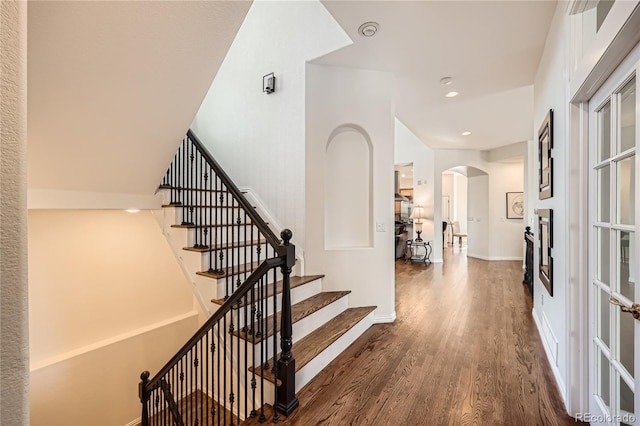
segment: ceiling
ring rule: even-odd
[[[378,70],[394,73],[396,77],[396,116],[424,142],[432,148],[467,149],[485,150],[533,139],[533,82],[556,5],[556,0],[513,1],[357,1],[324,0],[324,5],[355,43],[312,62],[319,64]],[[366,38],[358,34],[359,25],[369,21],[377,22],[380,28],[374,37]],[[451,77],[453,81],[448,87],[439,83],[442,77]],[[451,90],[459,92],[458,97],[448,98],[443,95]],[[470,136],[461,136],[464,131],[472,132]]]
[[[209,87],[250,6],[249,2],[76,1],[28,1],[28,178],[30,191],[66,191],[108,194],[153,194]]]

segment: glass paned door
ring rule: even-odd
[[[590,285],[591,346],[590,350],[591,392],[590,408],[593,424],[640,425],[640,421],[636,421],[636,414],[640,415],[637,394],[640,390],[636,385],[636,359],[640,354],[640,322],[629,313],[624,312],[613,302],[629,307],[639,302],[636,278],[638,267],[635,251],[637,240],[636,225],[638,214],[636,191],[638,179],[636,173],[638,161],[636,150],[637,145],[638,97],[636,87],[636,65],[623,76],[619,72],[619,82],[607,82],[590,102],[590,165],[591,169],[590,184],[591,203],[590,214],[590,254],[591,258]]]

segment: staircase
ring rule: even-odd
[[[189,130],[160,186],[166,201],[159,218],[163,230],[193,288],[195,294],[204,310],[210,317],[200,329],[152,379],[147,371],[142,373],[139,393],[142,403],[142,425],[159,424],[193,425],[222,424],[242,424],[249,421],[280,421],[280,414],[289,415],[299,405],[295,394],[371,325],[375,307],[349,307],[349,291],[322,292],[322,275],[304,276],[298,267],[291,232],[284,229],[280,240],[206,150],[194,134]]]

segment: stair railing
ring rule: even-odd
[[[247,418],[259,416],[259,421],[267,421],[264,403],[273,403],[275,408],[272,421],[279,422],[279,413],[290,415],[298,406],[295,390],[295,361],[291,352],[292,340],[290,274],[295,262],[295,246],[290,243],[292,233],[288,229],[281,232],[282,241],[278,239],[194,134],[189,130],[159,187],[170,190],[170,204],[179,210],[181,222],[178,226],[194,229],[191,250],[204,253],[204,270],[199,274],[224,282],[224,302],[200,328],[152,379],[146,370],[140,377],[139,394],[142,405],[142,425],[234,425]],[[274,401],[265,401],[267,386],[273,386]],[[280,288],[282,293],[279,324],[276,294]],[[276,332],[280,332],[280,352],[277,346]],[[281,277],[278,281],[278,267]]]

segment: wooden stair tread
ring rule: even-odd
[[[324,275],[312,275],[308,276],[292,276],[290,279],[290,288],[295,288],[308,283],[324,277]],[[272,297],[274,294],[274,284],[269,284],[266,289],[266,298]],[[282,279],[276,283],[276,294],[280,294],[282,291]],[[226,301],[223,297],[219,299],[213,299],[212,302],[221,305]],[[262,300],[261,295],[254,295],[256,301]],[[244,300],[240,304],[240,308],[245,306]],[[234,307],[235,310],[238,307]]]
[[[199,424],[224,424],[224,419],[226,419],[226,424],[229,424],[233,418],[233,424],[238,424],[238,419],[236,415],[232,415],[228,409],[224,408],[223,404],[218,405],[216,401],[200,390],[196,390],[176,403],[182,416],[183,423],[186,425],[187,417],[187,410],[189,410],[189,414],[188,418],[192,420],[196,417],[200,419]],[[165,408],[154,416],[150,416],[150,424],[173,424],[169,408]],[[212,407],[216,410],[216,414],[211,414]],[[265,407],[265,415],[268,413]],[[141,426],[139,422],[136,426]],[[217,412],[219,407],[220,413]]]
[[[180,202],[173,204],[163,204],[162,207],[165,208],[175,207],[190,208],[211,208],[232,209],[244,209],[244,207],[239,205],[217,205],[195,204],[184,204]],[[251,206],[255,209],[258,208],[255,206]]]
[[[246,222],[238,224],[234,222],[235,223],[223,224],[209,224],[205,225],[185,224],[175,224],[171,225],[172,228],[193,229],[213,228],[226,227],[240,226],[247,225],[255,225],[251,222]]]
[[[296,304],[292,305],[291,309],[292,315],[292,324],[297,322],[316,312],[332,303],[349,294],[352,291],[335,291],[331,292],[321,292]],[[234,335],[238,336],[243,339],[255,344],[266,338],[271,337],[274,333],[279,331],[281,317],[281,313],[277,312],[274,323],[274,315],[269,316],[266,320],[267,328],[265,332],[262,336],[258,337],[254,335],[247,335],[246,331],[235,331]],[[258,327],[255,322],[252,326],[254,330]],[[276,328],[274,329],[274,324]]]
[[[229,266],[228,268],[224,269],[219,273],[206,271],[197,272],[196,274],[202,276],[215,279],[225,278],[226,277],[241,274],[246,272],[249,273],[257,268],[261,264],[257,262],[253,262],[242,265]]]
[[[265,238],[260,240],[234,242],[233,244],[225,243],[218,244],[211,248],[211,247],[198,248],[194,247],[184,247],[183,250],[197,252],[204,252],[215,251],[223,249],[236,248],[251,246],[256,245],[261,245],[266,244]]]
[[[294,358],[296,362],[296,373],[334,342],[343,335],[376,308],[375,306],[369,306],[367,307],[349,308],[308,335],[293,344],[292,350]],[[275,377],[270,368],[265,370],[261,367],[249,367],[250,372],[255,370],[257,374],[274,383]],[[268,366],[273,367],[274,357],[268,361]]]

